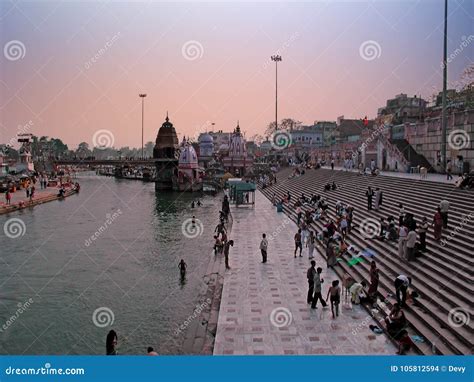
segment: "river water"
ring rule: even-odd
[[[218,219],[217,213],[221,202],[221,197],[204,196],[201,207],[191,209],[192,194],[155,192],[153,184],[84,174],[77,179],[81,184],[80,194],[0,217],[0,354],[104,354],[106,333],[113,328],[119,336],[118,350],[119,354],[144,354],[147,346],[152,346],[161,354],[181,354],[184,334],[176,333],[176,329],[195,311],[206,289],[203,277],[212,255],[213,231]],[[189,238],[182,234],[182,223],[194,214],[202,224],[202,235]],[[21,237],[13,238],[7,236],[3,229],[12,218],[18,219]],[[185,280],[179,276],[178,263],[182,257],[187,262],[188,270]],[[200,226],[198,221],[194,229],[199,230]],[[188,233],[195,236],[195,230]]]

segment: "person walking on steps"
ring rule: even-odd
[[[366,192],[367,200],[367,207],[368,211],[372,210],[372,202],[374,194],[374,193],[371,187],[369,186]]]
[[[418,228],[418,231],[420,239],[420,250],[423,252],[427,251],[426,250],[426,234],[429,227],[429,224],[426,216],[424,217],[423,217],[422,221]]]
[[[313,255],[315,247],[315,236],[313,231],[310,231],[310,234],[307,241],[306,245],[308,248],[308,255],[310,260],[314,258],[314,255]]]
[[[448,181],[453,179],[452,174],[452,165],[451,160],[448,160],[446,165],[446,169],[447,179]]]
[[[450,205],[448,201],[444,199],[440,202],[439,206],[443,222],[443,227],[445,230],[448,226],[448,213]]]

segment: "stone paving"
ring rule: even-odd
[[[306,302],[307,287],[306,270],[310,266],[307,249],[303,251],[303,257],[293,258],[293,237],[297,229],[296,225],[283,214],[276,211],[262,194],[257,191],[256,198],[256,205],[254,209],[242,207],[232,209],[234,222],[230,238],[236,242],[230,253],[230,270],[226,271],[220,308],[214,354],[234,355],[273,354],[278,355],[293,354],[395,354],[396,348],[384,334],[376,335],[369,329],[369,325],[376,324],[367,312],[359,306],[353,306],[342,298],[339,317],[333,320],[330,309],[323,309],[319,304],[318,309],[312,310]],[[323,267],[323,297],[325,297],[331,281],[338,278],[332,270],[327,270],[325,262],[319,253],[320,248],[315,251],[317,266]],[[259,246],[262,232],[274,237],[269,241],[268,260],[267,264],[262,264]]]

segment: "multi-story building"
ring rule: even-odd
[[[379,108],[377,114],[378,118],[392,124],[399,124],[409,122],[415,122],[419,120],[423,120],[426,110],[427,102],[423,99],[414,95],[413,97],[409,97],[404,93],[397,95],[392,99],[386,100],[386,106]]]

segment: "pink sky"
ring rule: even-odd
[[[232,131],[238,119],[245,135],[262,134],[267,124],[274,119],[274,90],[275,68],[269,57],[278,51],[284,57],[279,66],[279,118],[291,117],[309,124],[316,120],[334,120],[340,115],[356,118],[373,117],[386,100],[401,92],[428,97],[441,87],[442,24],[443,10],[441,2],[402,2],[301,3],[207,3],[73,3],[67,2],[1,3],[1,39],[2,47],[0,83],[0,142],[5,143],[15,136],[20,127],[32,122],[27,132],[61,138],[73,148],[82,140],[92,144],[92,137],[97,130],[106,129],[112,132],[116,147],[125,146],[138,147],[141,143],[141,106],[138,93],[147,93],[145,109],[145,141],[154,140],[167,111],[180,136],[195,136],[213,121],[217,130]],[[448,53],[453,52],[470,33],[473,7],[472,2],[450,2],[450,23]],[[472,58],[472,46],[454,58],[449,67],[449,81],[455,81]],[[368,60],[361,56],[360,47],[366,41],[375,48],[376,58]],[[20,41],[20,58],[7,49],[13,41]]]

